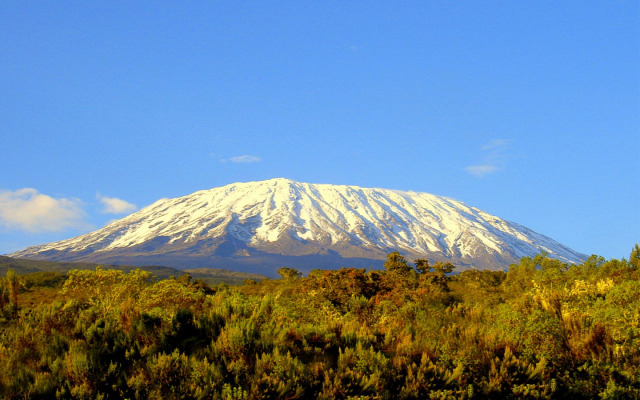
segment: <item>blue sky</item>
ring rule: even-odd
[[[176,197],[234,182],[284,177],[304,182],[341,184],[419,191],[452,197],[551,237],[579,251],[614,258],[628,257],[634,243],[640,242],[640,18],[639,1],[545,1],[423,2],[308,1],[117,2],[1,2],[0,12],[0,254],[85,233],[164,197]]]

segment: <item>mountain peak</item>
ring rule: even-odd
[[[232,184],[158,202],[101,229],[75,238],[27,249],[11,256],[71,261],[159,264],[187,267],[201,266],[230,267],[263,272],[284,265],[300,268],[352,266],[379,266],[387,253],[397,250],[409,257],[446,261],[468,267],[502,269],[524,256],[533,256],[543,251],[565,262],[580,262],[585,256],[520,225],[506,221],[453,199],[422,193],[339,185],[303,183],[284,178],[275,178],[269,180]]]

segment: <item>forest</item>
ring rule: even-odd
[[[383,270],[345,268],[337,270],[314,270],[304,277],[295,269],[282,267],[278,272],[282,279],[246,280],[243,285],[211,284],[187,275],[160,279],[141,269],[126,271],[100,268],[60,272],[39,272],[21,275],[10,269],[0,281],[0,397],[10,399],[449,399],[518,398],[615,399],[640,398],[640,248],[636,243],[628,260],[606,259],[594,255],[580,265],[566,264],[542,255],[524,258],[505,272],[474,270],[453,273],[453,264],[423,260],[406,261],[398,252],[389,254]]]

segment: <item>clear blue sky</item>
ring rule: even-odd
[[[481,2],[419,1],[388,2],[352,1],[72,2],[0,2],[0,254],[90,231],[164,197],[176,197],[234,182],[284,177],[304,182],[341,184],[419,191],[452,197],[545,234],[581,252],[612,258],[628,257],[633,244],[640,240],[640,21],[639,1],[485,1]]]

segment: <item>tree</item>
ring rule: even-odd
[[[640,269],[640,246],[636,243],[635,246],[632,250],[630,257],[629,263],[632,268],[636,269]]]
[[[178,281],[179,282],[186,286],[189,286],[192,280],[192,276],[188,273],[185,273],[185,274],[181,276],[177,279]]]
[[[432,282],[436,284],[441,287],[441,289],[447,292],[449,291],[448,282],[450,279],[447,275],[452,272],[455,267],[452,263],[448,262],[443,262],[438,261],[433,266],[433,271]]]
[[[395,251],[387,255],[387,260],[384,265],[384,267],[388,272],[393,273],[406,274],[413,270],[407,263],[404,257],[399,253],[399,252]]]
[[[416,270],[421,274],[429,273],[432,268],[430,267],[428,259],[417,259],[414,261]]]
[[[298,269],[286,267],[282,267],[277,270],[277,272],[283,279],[288,281],[290,280],[294,280],[299,278],[302,277],[302,273],[297,270]]]
[[[433,267],[435,273],[443,276],[452,272],[454,268],[455,268],[453,264],[449,262],[437,262]]]
[[[16,273],[13,269],[8,269],[6,276],[8,287],[9,296],[9,300],[11,307],[11,311],[14,316],[16,316],[18,311],[18,305],[19,283],[19,279]]]

